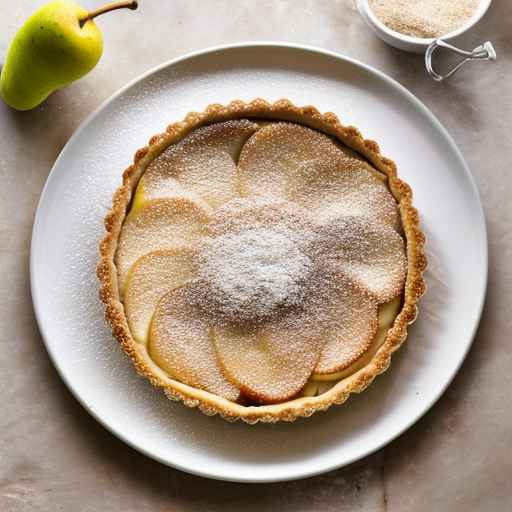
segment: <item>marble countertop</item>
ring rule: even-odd
[[[512,489],[509,482],[512,471],[512,353],[510,349],[512,269],[510,263],[512,248],[511,224],[512,166],[512,1],[495,0],[487,16],[464,41],[470,48],[489,38],[494,42],[499,56],[496,65],[474,64],[446,84],[436,84],[425,75],[422,58],[389,48],[368,31],[350,0],[172,0],[141,0],[140,12],[106,16],[99,21],[105,40],[105,54],[97,67],[86,78],[51,96],[47,102],[31,112],[17,113],[0,104],[0,240],[2,249],[0,260],[0,404],[0,509],[4,512],[45,511],[220,511],[243,510],[320,511],[504,511],[512,508]],[[59,379],[46,354],[36,325],[30,297],[28,265],[31,229],[38,198],[53,162],[77,126],[101,102],[128,81],[161,62],[196,49],[243,40],[283,40],[319,46],[367,62],[395,78],[423,101],[450,131],[468,161],[480,190],[488,222],[490,258],[489,286],[486,307],[472,350],[454,382],[430,412],[404,435],[375,454],[347,468],[302,481],[265,485],[221,483],[183,474],[144,457],[108,433],[76,401]],[[38,0],[3,0],[0,5],[0,55],[4,56],[10,38],[28,13],[42,2]],[[99,2],[82,2],[89,7]]]

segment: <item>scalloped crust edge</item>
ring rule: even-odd
[[[322,114],[313,106],[297,107],[284,98],[272,104],[260,98],[250,102],[234,101],[227,105],[211,104],[201,113],[191,112],[181,121],[169,125],[164,133],[151,137],[149,144],[135,153],[134,162],[123,172],[123,184],[113,195],[112,207],[105,219],[106,234],[100,244],[100,259],[96,270],[100,285],[99,297],[105,306],[105,317],[122,348],[131,359],[138,373],[146,378],[156,387],[163,389],[168,398],[182,402],[189,407],[196,407],[208,416],[218,414],[227,421],[234,421],[240,419],[249,424],[260,422],[273,423],[280,421],[293,421],[300,417],[308,417],[318,411],[326,411],[331,405],[344,403],[352,393],[359,393],[366,389],[376,377],[389,367],[392,355],[406,339],[408,326],[415,321],[418,311],[417,303],[426,290],[423,274],[427,265],[424,249],[425,238],[420,228],[418,211],[412,206],[412,192],[409,186],[397,177],[397,168],[393,161],[381,155],[378,144],[374,141],[364,139],[356,127],[343,126],[336,115],[330,112]],[[353,374],[341,380],[332,388],[319,396],[298,398],[283,403],[259,406],[245,406],[234,403],[208,392],[192,387],[170,378],[152,363],[145,349],[134,340],[129,329],[119,294],[116,268],[114,259],[119,233],[130,204],[133,192],[147,165],[167,147],[177,142],[193,130],[204,125],[235,118],[255,118],[295,122],[312,128],[332,136],[362,155],[387,177],[388,185],[398,204],[405,236],[408,264],[403,306],[388,333],[384,342],[368,364]]]

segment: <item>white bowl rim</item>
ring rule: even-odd
[[[400,33],[390,28],[381,21],[374,13],[369,4],[369,0],[357,0],[357,6],[361,13],[366,15],[367,17],[376,28],[384,33],[391,38],[410,44],[427,47],[437,38],[420,38]],[[441,37],[444,40],[449,40],[459,36],[469,30],[479,22],[488,10],[493,0],[481,0],[475,12],[466,23],[457,29]]]

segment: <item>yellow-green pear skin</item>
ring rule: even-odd
[[[29,110],[40,104],[55,90],[67,85],[85,75],[96,65],[102,54],[103,44],[101,32],[92,20],[87,20],[81,28],[79,21],[87,15],[87,11],[70,0],[54,0],[42,6],[31,15],[15,36],[10,46],[0,76],[0,94],[7,104],[18,110]]]

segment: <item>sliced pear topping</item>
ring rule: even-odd
[[[146,197],[150,199],[160,197],[189,194],[193,193],[214,207],[224,203],[237,195],[236,186],[236,163],[242,147],[246,140],[258,129],[258,125],[248,120],[232,120],[198,128],[178,143],[169,147],[149,165],[144,175],[144,189]]]
[[[387,303],[383,304],[379,308],[379,330],[389,330],[393,324],[400,311],[402,307],[402,297],[397,295],[394,299]]]
[[[191,386],[211,392],[232,401],[237,401],[240,394],[239,390],[224,377],[220,369],[211,340],[210,329],[200,310],[190,305],[188,298],[190,291],[189,285],[185,285],[170,292],[163,297],[156,308],[151,325],[148,351],[153,361],[173,378]]]
[[[170,187],[166,192],[165,198],[170,199],[184,199],[189,200],[195,203],[199,206],[209,212],[211,209],[207,202],[202,199],[195,193],[185,189],[177,183],[174,188]],[[132,216],[138,213],[147,200],[153,199],[145,192],[144,177],[143,175],[139,181],[132,200],[129,216]]]
[[[309,277],[304,284],[304,292],[299,303],[289,308],[284,307],[277,311],[277,315],[250,322],[214,322],[214,341],[219,362],[227,378],[243,391],[245,395],[260,403],[277,403],[294,397],[303,388],[316,365],[325,342],[325,331],[332,322],[332,315],[329,308],[337,291],[331,286],[332,278],[330,269],[323,266],[312,268]]]
[[[403,288],[405,282],[407,270],[407,262],[404,243],[400,235],[390,226],[376,222],[363,216],[343,216],[334,219],[320,227],[317,233],[317,238],[311,246],[313,256],[333,263],[345,274],[373,295],[379,303],[388,302],[398,295]]]
[[[310,379],[302,391],[301,396],[307,397],[311,397],[318,396],[330,390],[337,383],[335,382],[327,381],[323,381]]]
[[[326,321],[330,324],[325,334],[325,344],[315,370],[315,374],[323,374],[337,372],[350,365],[369,349],[377,331],[378,325],[378,309],[376,301],[368,294],[352,283],[347,277],[340,274],[336,276],[334,292],[331,296],[332,300],[326,306],[330,318]]]
[[[146,200],[144,190],[143,176],[139,181],[132,200],[129,215],[135,215],[139,212]]]
[[[244,146],[240,155],[238,166],[241,191],[243,195],[271,195],[283,198],[290,198],[289,194],[290,186],[294,180],[301,179],[309,172],[313,172],[315,167],[328,161],[336,162],[341,153],[334,142],[326,136],[314,130],[295,124],[278,122],[270,124],[262,128],[251,137]]]
[[[156,305],[165,294],[189,281],[195,277],[196,271],[196,265],[193,251],[189,249],[166,250],[154,251],[139,258],[130,270],[126,285],[124,300],[125,310],[129,326],[134,339],[140,343],[146,343],[148,336],[150,324]]]
[[[276,122],[260,125],[248,120],[234,120],[198,128],[176,144],[169,147],[148,166],[133,198],[132,209],[120,231],[115,261],[129,327],[136,341],[146,344],[151,359],[169,376],[189,385],[237,402],[246,397],[260,404],[280,403],[300,395],[315,396],[331,387],[308,379],[328,380],[332,375],[340,375],[362,363],[380,341],[394,309],[383,310],[379,325],[378,306],[399,296],[406,280],[407,262],[397,203],[387,188],[386,178],[355,152],[319,132],[293,123]]]
[[[115,261],[118,271],[118,278],[121,294],[123,294],[129,269],[140,256],[159,249],[187,248],[194,247],[208,217],[206,211],[190,200],[179,198],[172,199],[160,199],[148,201],[139,209],[138,213],[127,217],[120,233]]]
[[[246,325],[218,325],[214,327],[214,341],[219,361],[227,378],[241,389],[243,393],[260,403],[275,403],[284,401],[296,395],[305,385],[317,362],[323,343],[321,325],[310,316],[303,313],[291,313],[281,318],[250,327]]]
[[[246,143],[241,153],[238,166],[241,195],[271,195],[291,200],[311,211],[315,211],[317,217],[329,218],[340,214],[351,215],[365,213],[396,227],[400,226],[396,202],[386,186],[385,177],[354,152],[321,133],[303,126],[289,123],[273,123],[257,131]]]
[[[389,225],[399,232],[401,225],[397,203],[383,180],[375,174],[377,171],[372,172],[365,167],[369,165],[356,158],[346,158],[344,162],[334,166],[325,165],[322,170],[319,165],[316,175],[311,174],[307,180],[297,181],[290,187],[290,195],[299,204],[313,212],[318,221],[323,222],[331,220],[341,216],[366,216],[381,224]]]
[[[311,378],[315,381],[321,381],[336,382],[353,374],[368,364],[385,341],[389,331],[401,309],[402,303],[402,296],[397,296],[392,301],[379,306],[378,319],[378,330],[372,341],[368,350],[352,363],[341,370],[333,373],[322,374],[314,373]]]

